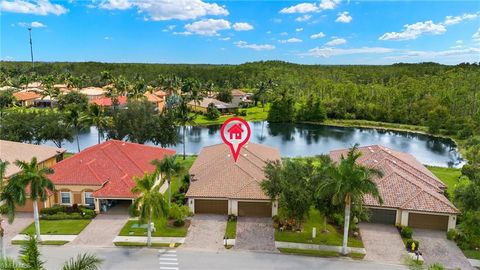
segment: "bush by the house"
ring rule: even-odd
[[[408,239],[412,238],[412,235],[413,231],[411,227],[405,226],[401,228],[400,233],[403,238],[407,238]]]
[[[175,193],[172,197],[172,202],[175,204],[181,205],[185,205],[187,201],[187,198],[185,197],[185,193]]]
[[[178,227],[182,227],[185,223],[184,219],[190,214],[190,210],[189,210],[188,206],[184,205],[172,204],[172,205],[169,210],[169,218],[173,220],[174,220],[174,225]]]
[[[228,215],[228,221],[233,221],[231,222],[236,221],[237,221],[237,216],[233,215]]]
[[[449,240],[456,241],[459,237],[459,232],[455,229],[450,229],[447,233],[447,239]]]
[[[207,108],[207,110],[206,115],[207,119],[211,120],[215,120],[219,118],[220,116],[220,112],[216,107],[214,103],[210,103]]]
[[[247,111],[245,110],[240,110],[238,114],[240,116],[247,116]]]
[[[407,249],[408,250],[413,252],[414,251],[418,250],[419,248],[419,241],[417,240],[411,239],[407,239],[405,243],[405,245]],[[413,250],[412,247],[412,243],[415,243],[415,247]]]
[[[93,219],[96,215],[95,211],[91,209],[84,206],[78,206],[77,204],[71,205],[73,206],[58,205],[48,208],[41,209],[40,211],[41,217],[39,218],[46,220],[55,220],[76,219]]]
[[[179,188],[179,193],[186,193],[188,191],[190,183],[190,178],[189,174],[185,174],[182,180],[181,186]]]

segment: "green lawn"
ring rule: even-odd
[[[236,229],[237,221],[227,221],[227,223],[225,235],[228,239],[235,239],[236,237]]]
[[[92,220],[40,220],[40,224],[41,234],[54,235],[78,235]],[[34,223],[32,223],[22,231],[22,234],[34,234],[35,230]]]
[[[197,157],[196,155],[187,155],[184,161],[183,158],[182,154],[178,153],[177,154],[176,161],[182,166],[182,170],[178,173],[178,176],[176,176],[172,177],[171,187],[172,189],[172,194],[175,194],[179,189],[179,184],[183,179],[183,177],[187,174],[193,163]]]
[[[269,108],[271,107],[267,103],[263,109],[260,104],[260,106],[251,107],[249,108],[239,109],[239,112],[244,110],[248,113],[247,114],[246,116],[237,116],[246,120],[247,121],[257,121],[266,120],[268,115]],[[206,116],[199,114],[198,114],[195,120],[195,124],[198,125],[206,125],[221,124],[226,120],[229,118],[234,117],[234,115],[223,115],[218,118],[219,119],[213,120],[209,120]]]
[[[327,125],[347,127],[357,127],[372,128],[383,129],[403,131],[407,131],[424,133],[428,133],[428,128],[424,126],[411,125],[394,123],[383,122],[364,120],[340,119],[327,119],[323,124]]]
[[[138,242],[114,242],[115,247],[116,246],[125,247],[146,247],[147,245],[146,243]],[[162,243],[152,243],[151,247],[170,247],[170,244]],[[176,242],[174,247],[176,247],[180,246],[180,244]]]
[[[67,243],[69,243],[69,241],[43,241],[39,244],[44,245],[63,245]],[[11,244],[15,245],[19,245],[23,244],[27,242],[26,240],[13,240],[12,239]]]
[[[280,253],[292,254],[308,256],[323,257],[338,257],[342,256],[337,252],[335,251],[331,251],[311,250],[297,249],[283,248],[279,248]],[[365,255],[365,254],[356,253],[352,253],[348,255],[348,256],[354,259],[363,259]]]
[[[427,166],[428,169],[444,183],[447,187],[449,194],[453,194],[454,188],[458,181],[461,175],[461,169],[453,168],[436,167],[432,166]]]
[[[316,210],[312,208],[309,213],[309,216],[306,221],[304,225],[304,229],[302,232],[282,231],[276,230],[275,235],[275,241],[292,242],[314,244],[324,245],[328,245],[341,246],[342,244],[343,234],[336,231],[335,227],[329,224],[327,226],[328,233],[322,233],[321,231],[323,227],[323,216]],[[363,244],[361,240],[349,237],[348,244],[349,247],[363,247]],[[312,228],[316,226],[317,234],[315,239],[312,239]]]
[[[167,223],[165,219],[154,220],[155,227],[156,231],[152,232],[152,237],[185,237],[187,233],[188,228],[188,224],[182,227],[178,227],[170,226]],[[147,236],[147,229],[141,224],[136,220],[129,220],[124,226],[120,232],[119,236]]]
[[[480,250],[463,250],[463,252],[467,258],[480,260]]]

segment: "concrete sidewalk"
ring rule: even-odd
[[[117,242],[142,243],[146,243],[147,241],[147,237],[139,236],[116,236],[113,241],[114,243]],[[151,237],[152,243],[165,243],[163,244],[178,243],[182,244],[185,242],[185,238],[183,237]]]
[[[70,242],[74,240],[77,236],[78,235],[41,235],[42,242],[43,241],[66,241]],[[24,241],[29,239],[29,236],[25,234],[19,234],[12,238],[12,241]]]
[[[333,246],[325,245],[309,244],[299,243],[289,242],[285,242],[275,241],[275,247],[278,248],[305,249],[303,250],[313,250],[330,251],[341,252],[342,248],[341,246]],[[366,254],[366,250],[364,248],[348,247],[347,246],[347,251],[350,253],[355,253]]]

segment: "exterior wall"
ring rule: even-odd
[[[402,210],[402,212],[400,224],[404,226],[408,226],[409,211],[405,210]]]
[[[448,225],[448,229],[447,230],[455,229],[456,227],[456,216],[454,215],[449,215]]]
[[[188,198],[187,202],[191,213],[195,214],[195,199],[191,198]]]
[[[238,200],[228,200],[229,205],[229,209],[228,213],[229,215],[233,215],[237,216],[238,214]]]
[[[278,200],[274,200],[276,201],[272,202],[272,217],[278,215]]]
[[[44,167],[50,167],[57,163],[56,158],[56,156],[52,157],[51,158],[44,161],[40,163],[39,162],[39,167],[43,168]]]
[[[101,186],[76,185],[56,185],[56,191],[54,204],[61,204],[61,199],[60,192],[70,192],[71,194],[70,199],[71,197],[71,203],[68,205],[75,204],[84,205],[85,203],[85,199],[84,192],[92,192],[97,190],[101,188]]]

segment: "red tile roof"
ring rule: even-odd
[[[104,97],[96,99],[90,101],[90,102],[98,105],[101,106],[107,107],[112,106],[112,99],[108,97]],[[119,96],[118,99],[119,105],[125,105],[127,102],[127,97],[125,96]]]
[[[146,172],[152,173],[156,168],[150,162],[156,159],[161,160],[166,155],[174,155],[175,151],[173,150],[114,140],[110,140],[103,143],[88,148],[75,155],[60,162],[51,167],[56,171],[50,178],[56,185],[88,185],[99,186],[100,189],[94,192],[93,196],[99,198],[133,198],[136,196],[130,191],[134,184],[134,176],[140,177]]]
[[[376,206],[394,208],[416,211],[457,214],[460,211],[442,194],[446,187],[439,179],[419,162],[414,157],[409,154],[396,151],[389,148],[377,145],[360,147],[359,150],[362,154],[358,160],[359,163],[368,167],[375,168],[383,172],[384,176],[381,178],[374,179],[379,189],[384,205],[380,205],[377,200],[370,196],[364,197],[364,204],[368,206]],[[338,161],[342,155],[346,156],[348,149],[330,151],[330,156],[334,161]]]
[[[40,98],[41,96],[40,94],[33,92],[17,92],[13,94],[13,95],[17,101],[23,101],[35,99]]]

